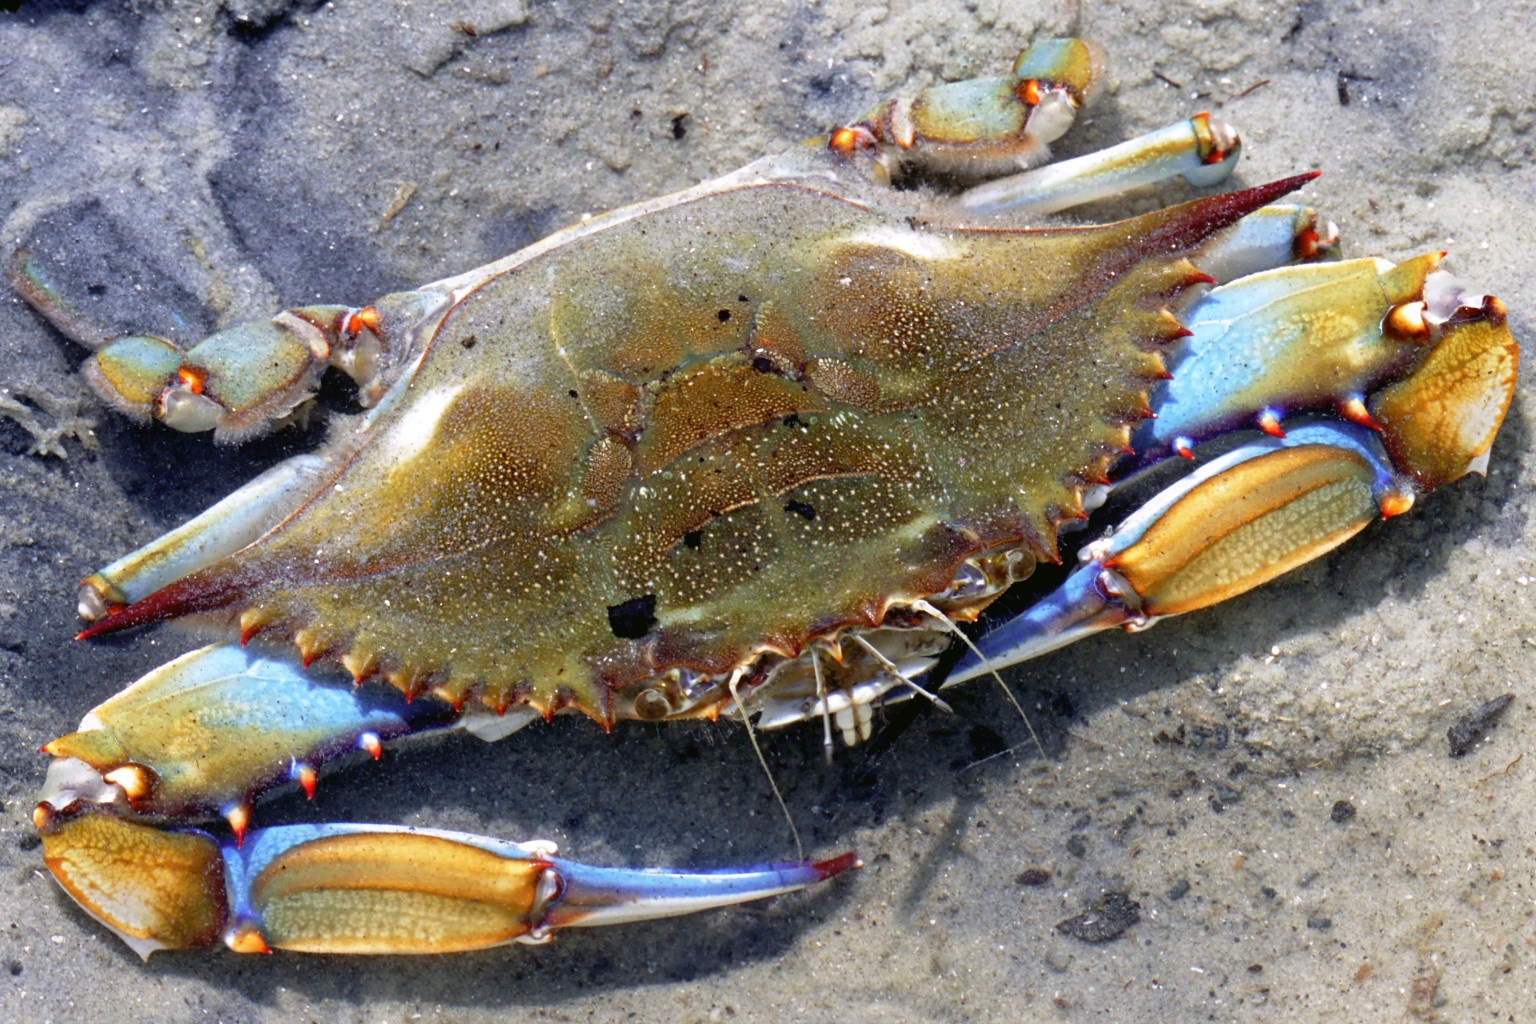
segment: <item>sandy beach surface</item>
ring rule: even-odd
[[[1531,452],[1534,374],[1527,368],[1485,478],[1469,477],[1267,589],[1140,634],[1097,637],[1011,674],[1044,749],[993,686],[952,690],[954,714],[893,712],[880,739],[824,765],[817,725],[765,735],[765,755],[811,853],[858,850],[868,866],[808,893],[691,919],[559,935],[548,947],[418,959],[243,957],[214,950],[138,957],[72,905],[45,871],[30,817],[46,759],[36,751],[107,695],[196,641],[169,630],[96,645],[73,642],[77,580],[324,435],[289,431],[238,450],[122,421],[88,393],[75,372],[84,354],[13,297],[0,299],[0,1020],[20,1022],[799,1021],[1536,1021],[1536,768],[1531,666],[1536,655],[1536,456]],[[1239,125],[1247,147],[1237,184],[1321,169],[1302,197],[1340,225],[1347,254],[1399,258],[1444,249],[1456,274],[1503,299],[1519,339],[1536,340],[1536,65],[1529,59],[1536,4],[1213,0],[745,3],[734,0],[392,0],[26,3],[0,20],[0,242],[26,240],[101,323],[187,338],[289,305],[366,300],[490,261],[585,215],[685,187],[844,122],[893,89],[1002,71],[1030,39],[1071,32],[1097,40],[1113,59],[1111,83],[1061,149],[1085,152],[1209,108]],[[792,840],[739,725],[621,726],[609,738],[583,720],[556,720],[491,747],[466,738],[324,779],[313,805],[289,798],[260,810],[263,819],[391,821],[558,841],[569,856],[601,864],[728,865],[792,856]],[[1092,945],[1056,929],[1110,892],[1137,902],[1140,919],[1116,939]],[[1449,757],[1446,728],[1501,693],[1515,695],[1499,726],[1464,758]],[[1190,194],[1173,186],[1130,205],[1141,209]]]

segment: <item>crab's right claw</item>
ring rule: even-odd
[[[252,830],[241,844],[194,830],[172,832],[128,821],[101,807],[62,817],[43,804],[37,812],[47,864],[77,903],[145,957],[157,950],[224,943],[238,952],[437,953],[483,948],[513,941],[542,942],[557,927],[609,924],[679,915],[799,890],[859,864],[851,853],[827,860],[758,866],[739,871],[697,872],[597,868],[553,857],[554,844],[506,842],[463,833],[373,825],[287,826]]]
[[[1447,275],[1431,272],[1436,256],[1402,264],[1382,277],[1388,282],[1412,278],[1414,300],[1385,307],[1368,321],[1369,333],[1403,334],[1411,366],[1399,370],[1402,356],[1385,347],[1385,386],[1363,376],[1367,397],[1335,399],[1355,423],[1305,419],[1282,430],[1277,413],[1260,413],[1258,424],[1273,436],[1255,440],[1206,463],[1146,501],[1109,535],[1082,548],[1082,564],[1057,590],[980,639],[947,676],[946,686],[1026,660],[1108,627],[1144,628],[1160,618],[1207,607],[1267,582],[1341,544],[1377,517],[1407,512],[1417,495],[1486,468],[1491,446],[1512,399],[1518,368],[1518,346],[1509,332],[1503,305],[1495,297],[1469,294]],[[1158,419],[1147,421],[1137,438],[1153,447],[1157,428],[1204,437],[1206,425],[1255,412],[1206,404],[1203,398],[1172,402],[1165,395]],[[1241,375],[1243,330],[1223,330],[1209,353],[1197,344],[1176,368],[1172,384],[1201,380],[1214,360],[1228,382]],[[1338,289],[1348,263],[1327,267],[1286,268],[1246,279],[1234,292],[1255,291],[1254,308],[1277,306],[1275,286],[1293,278]],[[1284,391],[1283,361],[1272,378],[1259,379],[1252,390],[1305,413],[1329,396],[1304,397]],[[1196,306],[1190,343],[1201,342],[1200,321],[1227,307],[1219,288]],[[1321,361],[1303,348],[1297,357],[1316,367]],[[1172,447],[1188,455],[1189,440],[1180,437]],[[1227,311],[1227,326],[1244,319]],[[1344,373],[1327,375],[1337,385]]]

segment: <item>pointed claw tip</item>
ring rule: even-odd
[[[1395,491],[1385,495],[1380,499],[1379,506],[1384,520],[1407,512],[1412,508],[1414,501],[1413,495],[1409,492],[1403,491]]]
[[[243,922],[236,927],[231,929],[225,940],[227,947],[236,953],[269,954],[273,952],[256,926],[249,922]]]
[[[318,776],[315,768],[311,764],[300,762],[296,765],[294,773],[297,780],[306,794],[306,799],[313,800],[316,789]]]
[[[120,788],[132,806],[140,803],[154,788],[154,781],[148,770],[139,765],[129,763],[103,774],[103,780]]]
[[[848,851],[835,857],[811,862],[810,867],[820,875],[820,880],[825,880],[835,876],[847,870],[862,868],[864,864],[854,851]]]
[[[225,811],[225,816],[231,829],[235,836],[237,848],[243,848],[243,840],[249,827],[250,809],[247,804],[235,804]]]
[[[365,732],[359,738],[358,743],[360,748],[368,753],[376,761],[380,759],[382,752],[382,746],[380,738],[375,732]]]
[[[1265,433],[1277,438],[1283,439],[1286,435],[1280,424],[1280,417],[1272,410],[1264,410],[1257,419],[1257,426]]]
[[[1382,429],[1370,415],[1365,404],[1363,396],[1357,394],[1346,397],[1339,403],[1338,410],[1343,417],[1350,421],[1379,433]]]

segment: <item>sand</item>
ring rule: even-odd
[[[892,713],[891,736],[824,766],[815,725],[766,737],[767,758],[811,852],[860,851],[868,866],[808,894],[690,919],[560,936],[548,947],[416,960],[174,953],[143,962],[69,903],[43,868],[29,816],[46,760],[35,751],[92,705],[194,640],[169,631],[94,646],[72,641],[77,579],[322,436],[288,433],[236,450],[123,422],[90,396],[74,373],[83,354],[13,298],[1,298],[0,329],[0,1019],[19,1021],[866,1021],[1455,1021],[1536,1019],[1536,930],[1531,665],[1536,649],[1531,372],[1527,371],[1485,479],[1469,478],[1262,591],[1141,634],[1098,637],[1013,674],[1046,754],[993,686],[954,690],[954,715]],[[188,336],[306,301],[358,301],[487,262],[585,214],[690,185],[850,118],[892,88],[1001,71],[1030,37],[1073,31],[1096,39],[1113,57],[1112,83],[1069,140],[1081,152],[1210,108],[1239,125],[1248,146],[1238,183],[1321,169],[1303,197],[1341,225],[1348,254],[1400,257],[1447,248],[1455,272],[1504,299],[1518,337],[1536,338],[1536,73],[1528,56],[1536,4],[1172,2],[968,3],[504,2],[27,4],[0,19],[0,205],[4,244],[27,236],[103,323]],[[325,779],[313,806],[290,798],[260,813],[294,820],[351,817],[554,839],[572,856],[600,863],[727,865],[792,855],[790,836],[739,726],[623,727],[607,738],[583,721],[558,721],[491,747],[466,739]],[[1141,919],[1115,940],[1091,945],[1055,930],[1109,891],[1139,902]],[[1449,758],[1445,729],[1468,710],[1505,691],[1516,695],[1497,730],[1463,758]]]

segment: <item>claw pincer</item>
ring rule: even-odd
[[[567,710],[612,729],[619,720],[754,719],[761,728],[820,718],[826,747],[868,739],[876,706],[916,694],[948,707],[918,682],[957,637],[968,647],[947,682],[993,672],[1107,627],[1137,628],[1232,597],[1303,564],[1468,472],[1482,472],[1513,394],[1519,352],[1498,299],[1466,289],[1438,268],[1443,255],[1339,261],[1337,230],[1301,205],[1275,205],[1314,173],[1197,199],[1112,224],[1039,227],[1041,216],[1175,178],[1203,187],[1227,176],[1242,149],[1232,126],[1203,112],[1110,149],[1051,164],[1050,151],[1101,78],[1097,53],[1079,40],[1046,40],[1023,52],[1010,75],[941,85],[880,103],[848,126],[710,183],[594,217],[490,265],[364,306],[302,306],[187,347],[144,334],[115,340],[68,310],[35,261],[19,256],[12,283],[55,324],[96,351],[86,372],[97,392],[126,413],[233,442],[300,416],[326,366],[353,376],[364,411],[337,424],[325,449],[278,465],[189,522],[85,578],[77,599],[86,637],[188,616],[224,630],[226,641],[179,658],[109,699],[44,750],[54,758],[36,813],[47,864],[71,896],[140,952],[221,942],[239,951],[436,952],[543,939],[555,928],[665,916],[793,891],[858,865],[853,855],[715,873],[594,868],[559,859],[551,845],[387,825],[260,826],[256,803],[275,789],[313,790],[327,764],[378,757],[384,745],[460,729],[489,741]],[[1051,594],[974,640],[963,628],[1042,563],[1058,562],[1068,530],[1127,507]],[[184,826],[223,818],[227,834]]]
[[[512,942],[541,943],[559,927],[613,924],[675,916],[796,891],[859,865],[851,853],[827,860],[765,865],[737,870],[696,872],[594,867],[555,857],[551,842],[510,843],[459,832],[372,825],[299,825],[252,829],[241,842],[196,830],[168,831],[95,810],[54,821],[41,807],[38,814],[46,863],[73,898],[144,957],[157,950],[220,943],[237,952],[424,953],[463,951]]]

